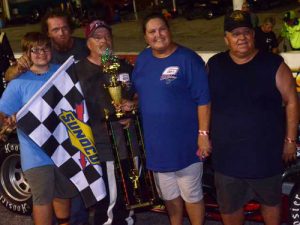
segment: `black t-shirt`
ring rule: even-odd
[[[60,51],[55,50],[57,49],[52,48],[52,56],[51,63],[58,64],[63,64],[72,54],[74,57],[75,61],[78,61],[87,57],[89,53],[89,51],[86,45],[86,40],[82,38],[74,37],[73,38],[74,42],[72,48],[67,51],[62,52]]]
[[[14,61],[14,55],[8,40],[5,33],[1,31],[0,36],[0,76],[1,74],[0,81],[0,98],[4,90],[5,86],[4,78],[4,74],[9,66],[10,65],[10,61]]]
[[[274,32],[273,31],[266,33],[261,30],[261,27],[257,27],[255,30],[255,47],[260,50],[272,52],[272,49],[278,47],[278,45],[276,37]]]
[[[282,105],[282,98],[276,86],[275,78],[277,70],[283,61],[282,57],[278,55],[263,51],[259,51],[252,60],[244,64],[237,64],[232,60],[228,51],[224,53],[220,53],[210,58],[208,62],[209,72],[208,76],[209,80],[211,99],[211,138],[213,145],[213,154],[212,154],[214,169],[219,172],[228,176],[247,178],[259,178],[268,177],[281,174],[283,167],[282,158],[285,130],[285,114]]]
[[[110,139],[107,130],[106,124],[104,120],[104,109],[108,109],[112,113],[114,112],[114,108],[111,103],[111,98],[109,95],[108,90],[104,88],[104,84],[107,84],[109,79],[109,75],[103,73],[100,66],[92,63],[88,59],[84,59],[75,64],[74,70],[78,78],[79,78],[83,93],[85,97],[90,122],[96,146],[99,156],[101,162],[106,161],[110,161],[114,160],[113,154],[111,148]],[[119,146],[119,153],[121,159],[126,158],[127,154],[126,152],[125,145],[119,143],[124,142],[123,128],[119,122],[113,122],[113,126],[116,139]],[[120,61],[121,64],[119,74],[127,75],[130,77],[133,67],[129,64],[123,60]],[[131,98],[132,94],[130,90],[130,82],[127,82],[127,86],[123,90],[123,98]]]

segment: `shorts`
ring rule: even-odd
[[[227,176],[217,172],[215,172],[215,184],[217,192],[217,199],[219,206],[221,212],[225,214],[228,213],[232,213],[242,208],[245,204],[251,200],[254,200],[258,202],[263,205],[270,206],[275,206],[281,203],[281,196],[282,184],[281,175],[276,175],[271,177],[255,179],[248,179],[238,178]]]
[[[203,197],[202,185],[201,180],[202,180],[203,166],[203,162],[199,162],[191,165],[183,169],[173,172],[155,172],[153,173],[156,186],[159,195],[162,199],[166,201],[175,199],[180,195],[184,201],[190,203],[195,203],[201,201]]]
[[[53,165],[48,165],[50,166],[45,166],[33,168],[25,171],[24,173],[27,180],[31,188],[33,203],[35,205],[41,205],[48,204],[52,202],[54,198],[58,198],[65,199],[75,197],[79,193],[74,184],[59,171],[57,167]]]

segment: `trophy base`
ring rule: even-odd
[[[129,210],[133,209],[142,208],[150,206],[153,206],[155,204],[155,200],[154,199],[147,202],[143,202],[134,204],[126,204],[126,209]]]
[[[117,118],[122,118],[124,115],[124,113],[122,112],[116,112],[115,114]]]
[[[125,112],[127,113],[121,112],[114,112],[110,113],[106,108],[104,111],[105,116],[105,120],[108,121],[118,121],[124,119],[134,118],[135,114],[136,113],[130,112]]]

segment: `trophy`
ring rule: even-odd
[[[145,207],[153,205],[156,201],[158,199],[152,174],[146,168],[145,157],[145,153],[141,128],[139,122],[138,114],[134,110],[125,114],[121,111],[122,95],[122,82],[118,80],[118,74],[120,66],[119,59],[113,55],[111,49],[106,49],[104,53],[101,57],[102,69],[105,74],[109,75],[109,79],[108,84],[103,85],[105,89],[107,89],[112,100],[112,104],[116,107],[115,115],[111,116],[108,109],[104,109],[105,118],[107,130],[110,138],[111,146],[115,161],[116,168],[116,172],[118,176],[119,183],[122,187],[124,202],[127,209],[131,209]],[[119,146],[112,123],[123,119],[126,118],[130,118],[134,126],[132,130],[124,126],[123,133],[125,143],[124,144],[127,151],[128,158],[127,162],[128,166],[124,167],[119,156]],[[136,138],[137,146],[134,146],[133,136]],[[137,150],[137,156],[135,150]]]
[[[109,75],[110,76],[108,85],[104,85],[104,88],[108,89],[108,91],[112,100],[112,104],[117,107],[116,108],[116,114],[117,118],[121,118],[124,114],[121,109],[122,95],[122,84],[118,79],[118,73],[120,65],[118,58],[112,54],[112,51],[108,48],[107,48],[104,53],[101,57],[102,66],[103,68],[103,72]]]

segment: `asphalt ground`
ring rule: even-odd
[[[168,225],[169,223],[168,218],[166,214],[154,212],[146,211],[142,211],[135,214],[137,219],[135,225]],[[0,208],[0,225],[34,225],[32,220],[30,216],[22,216],[12,213],[6,209],[1,205]],[[205,225],[222,225],[222,223],[217,221],[206,220]],[[259,223],[248,221],[244,224],[247,225],[261,225],[264,223]],[[183,224],[184,225],[190,225],[190,224],[187,218],[185,218]],[[98,225],[96,224],[90,223],[90,225]]]
[[[171,30],[172,30],[174,40],[180,44],[188,47],[196,51],[221,51],[226,49],[223,39],[223,17],[218,17],[211,20],[199,19],[189,21],[181,17],[170,19]],[[131,20],[112,25],[113,30],[115,51],[118,52],[140,52],[145,46],[140,21]],[[22,26],[8,26],[3,29],[7,34],[14,52],[20,52],[20,40],[25,33],[31,31],[40,31],[40,24],[26,24]],[[282,24],[282,19],[285,12],[292,9],[300,10],[300,5],[296,1],[289,1],[288,4],[265,11],[260,11],[256,12],[261,22],[266,16],[272,16],[276,18],[276,24],[274,28],[275,33],[279,34]],[[137,213],[136,212],[137,220],[136,225],[165,225],[169,224],[167,215],[165,214],[147,211],[142,211]],[[0,205],[0,225],[34,225],[30,217],[17,215],[10,212]],[[83,27],[75,29],[74,36],[84,37]],[[206,221],[205,225],[219,225],[223,223],[215,221]],[[248,222],[245,225],[260,225],[263,223]],[[188,225],[189,223],[186,218],[183,225]],[[143,16],[140,13],[139,17]],[[282,51],[282,46],[279,47]]]

